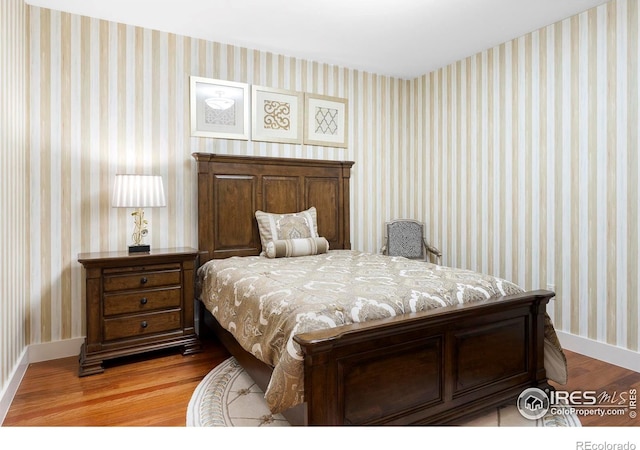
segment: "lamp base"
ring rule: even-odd
[[[133,246],[129,246],[129,253],[149,253],[150,251],[150,245],[131,245]]]

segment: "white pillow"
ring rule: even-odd
[[[258,224],[259,231],[262,247],[262,256],[266,251],[267,243],[277,240],[297,239],[318,237],[317,226],[317,216],[315,206],[297,213],[281,214],[267,213],[259,210],[254,213]]]

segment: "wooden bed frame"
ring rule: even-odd
[[[530,291],[522,294],[392,318],[297,335],[294,339],[301,346],[304,356],[304,403],[285,412],[285,416],[293,425],[360,425],[455,424],[487,409],[513,401],[527,387],[549,388],[544,367],[544,329],[546,304],[555,295],[549,291]],[[196,153],[198,173],[198,214],[200,265],[211,259],[260,254],[261,245],[254,213],[258,210],[277,213],[297,212],[315,205],[318,212],[318,232],[330,242],[330,249],[350,249],[350,227],[349,182],[352,162],[219,155]],[[206,323],[262,389],[266,389],[272,369],[242,349],[232,336],[218,324],[200,303],[196,301],[200,324]]]

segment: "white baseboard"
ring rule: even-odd
[[[567,350],[571,351],[618,366],[640,373],[640,354],[637,352],[590,339],[585,337],[579,336],[564,332],[557,331],[558,338],[563,348]]]
[[[79,356],[81,346],[84,341],[84,337],[38,344],[33,344],[26,347],[21,356],[17,365],[9,379],[6,387],[0,394],[0,426],[2,425],[15,395],[30,363],[40,362],[73,356]]]
[[[29,346],[29,363],[33,363],[74,356],[79,356],[81,346],[84,341],[84,336],[79,338],[68,339],[64,340],[38,344],[33,344]]]
[[[0,426],[2,425],[15,395],[26,372],[29,363],[28,361],[29,349],[27,346],[22,353],[18,363],[9,378],[7,385],[0,394]]]

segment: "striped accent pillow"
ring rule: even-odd
[[[254,213],[257,221],[262,247],[262,256],[266,251],[267,243],[278,240],[309,238],[319,237],[317,230],[317,216],[315,207],[312,207],[307,210],[295,213],[283,214],[267,213],[259,210]]]
[[[287,239],[271,241],[267,243],[265,254],[269,258],[304,256],[320,254],[328,252],[329,248],[329,242],[323,237],[318,237],[314,238]]]

